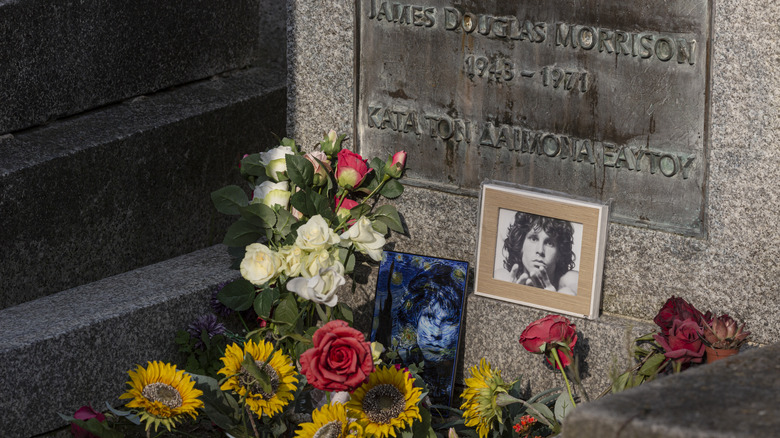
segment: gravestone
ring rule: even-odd
[[[428,1],[425,6],[380,0],[359,2],[359,26],[357,138],[367,155],[389,154],[400,144],[407,144],[411,162],[426,160],[426,165],[414,167],[408,173],[412,177],[476,190],[485,177],[604,200],[614,199],[614,221],[695,235],[702,234],[706,185],[707,95],[711,7],[706,0],[678,1],[669,6],[659,0],[629,6],[619,1],[479,2]]]
[[[501,154],[521,163],[517,173],[501,171],[496,175],[542,185],[540,174],[560,168],[560,179],[573,183],[561,191],[574,193],[574,182],[614,191],[616,210],[629,211],[611,221],[603,278],[601,316],[597,322],[576,321],[590,367],[586,381],[609,382],[609,370],[629,363],[625,348],[634,334],[652,329],[652,318],[669,295],[682,296],[701,308],[729,314],[746,322],[757,343],[773,342],[780,333],[776,280],[780,274],[776,211],[780,210],[780,156],[774,147],[780,133],[780,46],[776,45],[780,5],[773,0],[647,3],[609,6],[609,2],[554,2],[559,8],[543,15],[543,6],[531,5],[521,11],[516,2],[432,1],[402,3],[398,21],[378,20],[382,1],[376,1],[376,15],[370,19],[372,0],[352,2],[288,0],[288,133],[302,144],[314,145],[329,128],[353,133],[351,140],[366,156],[382,153],[395,138],[394,148],[418,152],[409,160],[405,194],[395,202],[408,227],[408,235],[390,239],[395,251],[474,261],[478,227],[475,183],[492,167],[502,169]],[[659,74],[644,78],[660,85],[681,79],[688,87],[705,87],[693,95],[669,94],[666,103],[683,118],[661,125],[639,113],[649,131],[674,138],[673,124],[683,137],[667,144],[660,141],[648,149],[696,156],[685,179],[679,170],[672,176],[649,172],[645,155],[639,169],[603,166],[604,176],[593,165],[542,155],[510,151],[508,147],[481,146],[476,133],[468,150],[462,144],[447,165],[447,145],[423,130],[422,135],[392,131],[392,112],[385,130],[368,127],[367,104],[391,102],[401,110],[412,110],[481,123],[486,122],[539,132],[639,149],[607,123],[584,134],[582,125],[543,125],[544,119],[516,120],[518,114],[536,118],[520,106],[506,109],[510,114],[467,114],[468,105],[450,107],[409,94],[423,83],[447,93],[453,90],[425,80],[430,76],[463,74],[463,91],[500,90],[489,97],[503,100],[509,85],[477,75],[477,57],[495,58],[502,54],[527,60],[537,55],[541,57],[533,65],[537,80],[552,53],[559,67],[600,76],[597,83],[618,86],[621,82],[604,82],[611,74],[608,64],[619,70],[640,64]],[[677,51],[668,61],[619,53],[580,48],[556,46],[553,32],[543,51],[544,43],[516,40],[512,46],[498,37],[462,30],[465,12],[495,17],[545,23],[595,28],[672,38],[697,41],[692,66],[687,56],[678,64]],[[516,340],[527,323],[546,313],[473,295],[467,302],[463,367],[471,367],[484,355],[510,379],[520,375],[536,389],[558,384],[538,358],[525,352]],[[436,55],[462,50],[461,64],[395,67],[390,59],[388,66],[408,78],[403,87],[392,87],[389,80],[365,90],[364,76],[383,72],[362,67],[366,43],[361,40],[361,27],[367,19],[374,26],[417,35],[404,58],[426,60],[416,52]],[[560,90],[526,77],[518,66],[523,85],[542,99],[562,99],[561,92],[575,100],[576,88]],[[653,214],[663,209],[688,215],[664,220],[622,209],[623,202],[639,202]],[[650,181],[647,190],[669,185],[663,194],[648,192],[641,184],[625,186],[631,193],[613,190],[612,176]],[[445,7],[461,11],[461,31],[446,29]],[[373,300],[373,284],[359,285],[355,302]],[[632,99],[649,105],[634,87],[611,99]],[[433,16],[440,28],[427,27],[426,9],[439,8]],[[582,173],[587,168],[594,180],[571,179],[569,170]],[[466,71],[469,54],[474,56],[475,79]],[[404,44],[395,38],[380,48],[389,51]],[[434,38],[458,43],[430,46]],[[327,26],[311,17],[332,17]],[[364,93],[374,93],[378,100],[364,100]],[[404,4],[411,9],[401,25]],[[362,131],[373,132],[376,138],[362,138]],[[609,97],[610,88],[595,90]],[[683,202],[674,195],[694,196]],[[633,121],[633,114],[617,114]]]

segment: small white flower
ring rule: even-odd
[[[306,224],[297,229],[298,235],[295,243],[301,248],[305,250],[310,251],[325,249],[340,242],[339,236],[332,230],[324,219],[319,215],[315,215],[309,219]]]
[[[275,181],[280,181],[288,179],[285,174],[287,169],[285,156],[294,154],[291,147],[287,146],[280,146],[268,151],[260,153],[260,161],[265,166],[267,175]]]
[[[254,194],[252,202],[260,202],[272,208],[275,205],[279,205],[283,208],[287,208],[290,199],[291,193],[289,190],[289,185],[287,181],[278,182],[266,181],[255,187]]]
[[[376,261],[381,261],[382,257],[382,249],[386,242],[384,236],[373,229],[371,222],[366,216],[361,216],[352,227],[340,236],[343,241],[347,240],[353,243],[356,249],[362,253],[367,255]]]
[[[310,300],[316,303],[323,304],[333,308],[338,302],[338,297],[335,292],[338,287],[345,284],[346,280],[336,267],[331,267],[320,271],[319,275],[314,276],[310,278],[300,277],[292,279],[287,282],[287,289],[297,294],[303,298]]]
[[[297,246],[294,245],[285,247],[278,252],[283,261],[283,273],[289,277],[295,277],[301,275],[303,264],[303,260],[306,254],[302,249]]]

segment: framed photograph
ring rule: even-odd
[[[370,338],[397,352],[399,362],[407,366],[411,364],[423,364],[420,375],[428,386],[433,403],[450,405],[452,400],[456,365],[467,282],[468,268],[467,262],[389,251],[385,251],[379,269],[373,322]]]
[[[593,319],[598,317],[601,292],[601,284],[609,209],[607,204],[589,202],[496,184],[483,184],[481,192],[480,221],[475,282],[476,294],[565,314]]]

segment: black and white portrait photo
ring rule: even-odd
[[[493,273],[494,279],[538,288],[567,295],[576,296],[579,276],[579,265],[582,241],[583,225],[564,220],[501,208],[498,215],[498,226]]]

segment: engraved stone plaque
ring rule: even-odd
[[[505,181],[613,202],[614,221],[691,235],[703,235],[706,196],[709,51],[712,8],[707,0],[648,0],[640,2],[609,0],[549,0],[544,2],[524,0],[428,0],[415,3],[379,0],[359,0],[357,10],[359,24],[357,132],[361,153],[383,157],[402,147],[408,151],[408,177],[465,190],[476,189],[484,179]]]

